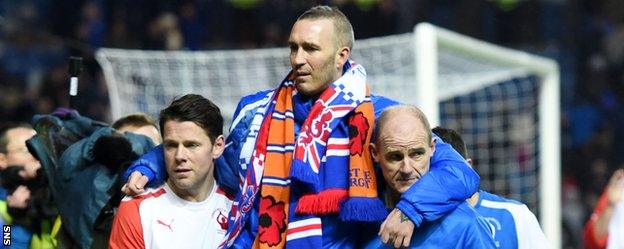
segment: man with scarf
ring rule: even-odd
[[[366,81],[366,72],[363,66],[349,60],[354,38],[351,24],[339,9],[326,6],[316,6],[303,13],[293,25],[289,39],[291,70],[277,89],[261,92],[244,97],[237,106],[224,155],[217,160],[215,176],[220,185],[237,195],[230,214],[228,232],[223,247],[244,248],[290,247],[295,248],[354,248],[362,236],[354,226],[363,224],[358,222],[378,222],[386,219],[380,233],[397,241],[411,236],[413,229],[426,221],[435,220],[456,207],[478,189],[478,176],[448,144],[438,143],[431,164],[432,171],[405,193],[393,212],[389,216],[377,192],[377,182],[370,153],[366,148],[370,142],[375,116],[388,106],[397,105],[395,101],[370,94]],[[129,180],[125,190],[129,193],[140,193],[149,179],[149,186],[158,185],[166,176],[163,165],[157,163],[163,150],[159,146],[129,168],[125,175]],[[402,222],[407,216],[411,222]]]

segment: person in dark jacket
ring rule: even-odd
[[[108,234],[110,230],[110,221],[114,214],[114,207],[118,205],[121,198],[120,187],[121,189],[120,175],[128,164],[150,149],[156,144],[149,137],[129,132],[122,134],[106,124],[80,115],[75,110],[58,110],[50,115],[36,115],[33,119],[33,125],[38,134],[27,142],[29,149],[41,161],[43,172],[48,181],[49,189],[61,215],[63,227],[67,232],[71,245],[80,248],[107,248]]]

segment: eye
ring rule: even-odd
[[[290,50],[291,53],[295,53],[297,51],[298,47],[298,46],[294,44],[290,44],[289,46]]]
[[[399,153],[391,153],[389,154],[388,154],[386,158],[387,158],[388,161],[394,162],[403,160],[403,155]]]
[[[185,144],[185,148],[186,147],[190,149],[193,149],[199,147],[200,145],[201,144],[194,142],[189,143]]]
[[[163,145],[165,148],[166,149],[172,149],[177,147],[177,143],[169,142],[164,142]]]
[[[310,52],[314,51],[318,51],[320,49],[316,46],[312,45],[309,45],[304,47],[305,50]]]
[[[425,154],[425,150],[421,149],[416,149],[418,150],[414,150],[410,151],[409,156],[411,158],[417,158],[423,156]]]

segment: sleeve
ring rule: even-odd
[[[231,132],[226,141],[226,146],[223,154],[215,162],[215,170],[214,175],[218,185],[227,193],[234,196],[238,193],[239,189],[240,178],[239,174],[245,175],[240,166],[239,160],[239,156],[241,148],[241,141],[243,141],[244,137],[240,137],[245,133],[246,123],[241,121]]]
[[[522,226],[518,229],[517,233],[518,239],[518,249],[528,248],[533,249],[550,248],[550,244],[543,232],[537,219],[534,214],[530,211],[526,205],[523,205],[521,211],[521,219],[514,222],[522,222]]]
[[[583,233],[584,240],[584,244],[587,249],[602,249],[606,248],[607,243],[608,239],[608,236],[601,237],[599,238],[595,236],[595,225],[599,216],[607,206],[608,200],[607,194],[605,190],[599,199],[594,210],[589,219],[585,225]]]
[[[145,248],[142,227],[139,212],[139,202],[134,200],[129,201],[122,201],[122,202],[114,219],[109,240],[109,248],[114,249],[141,249]]]
[[[252,123],[259,100],[269,93],[269,91],[262,91],[255,94],[244,97],[241,99],[234,113],[232,126],[230,129],[230,133],[226,139],[226,146],[223,154],[215,162],[215,178],[220,187],[224,189],[229,195],[236,195],[239,191],[241,180],[241,176],[244,176],[246,172],[241,168],[240,158],[241,150],[249,132],[251,123]]]
[[[147,177],[149,181],[148,182],[147,187],[156,187],[162,185],[167,177],[167,176],[164,158],[164,152],[162,144],[155,147],[142,156],[131,164],[125,172],[123,178],[124,182],[127,182],[130,175],[133,171],[138,171]]]
[[[624,200],[619,202],[614,211],[613,217],[609,223],[609,234],[620,235],[624,234]],[[624,236],[609,236],[607,246],[608,249],[617,248],[624,248]]]
[[[408,189],[402,196],[396,207],[409,217],[416,226],[420,226],[423,221],[433,221],[453,210],[478,190],[479,184],[479,176],[455,150],[451,146],[435,136],[436,142],[436,148],[433,156],[431,159],[430,171]]]

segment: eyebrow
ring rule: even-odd
[[[409,152],[423,152],[427,150],[423,147],[418,147],[420,148],[412,148],[407,151]]]
[[[190,139],[188,140],[178,141],[170,139],[163,139],[163,143],[179,143],[183,144],[188,143],[202,143],[198,140]]]
[[[306,47],[310,47],[317,48],[321,47],[318,44],[309,42],[303,42],[302,41],[301,46]],[[289,46],[291,46],[295,45],[300,46],[297,43],[289,40],[288,43]]]

